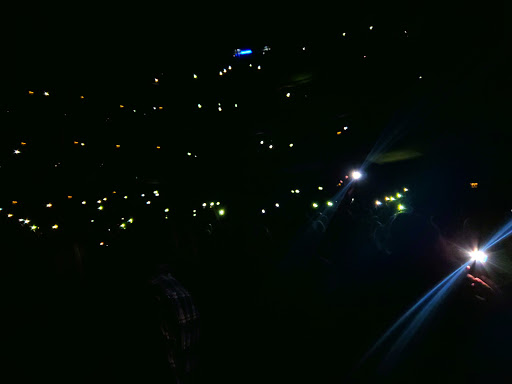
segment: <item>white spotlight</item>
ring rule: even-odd
[[[471,260],[480,261],[478,262],[484,263],[488,260],[487,259],[488,256],[482,251],[476,249],[473,251],[469,252],[470,256],[471,256]]]
[[[361,172],[357,171],[353,171],[352,174],[352,178],[356,180],[360,179],[362,176]]]

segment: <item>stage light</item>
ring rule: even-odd
[[[31,228],[34,232],[38,227],[36,225],[32,225],[34,226],[31,226]]]
[[[346,33],[343,33],[342,36],[345,37],[346,35]]]
[[[228,71],[224,68],[223,71],[225,73]]]
[[[293,143],[291,143],[290,142],[289,147],[293,147]]]
[[[124,199],[127,199],[128,197],[129,196],[124,196]]]
[[[45,97],[46,96],[49,96],[49,92],[44,92]]]
[[[49,203],[45,206],[48,207],[52,207],[52,205],[53,204]]]
[[[264,144],[264,143],[263,139],[261,142],[260,140],[260,144]]]
[[[406,192],[409,190],[406,188],[403,189],[405,193]]]
[[[269,145],[269,149],[272,149],[273,147],[273,145]]]
[[[375,204],[378,206],[382,205],[382,203],[378,200],[376,200]]]
[[[265,209],[262,209],[261,213],[262,211],[262,214],[265,214],[266,210],[265,212]]]
[[[16,154],[20,154],[21,152],[20,151],[16,149],[14,152]]]
[[[356,180],[360,179],[362,176],[362,174],[358,171],[353,171],[352,174],[352,178]]]
[[[318,204],[316,203],[314,203],[312,204],[313,208],[317,208],[318,206]]]
[[[133,223],[133,220],[135,219],[131,218],[128,220],[128,222]]]
[[[222,111],[222,108],[220,107],[218,107],[218,111]]]
[[[195,74],[193,75],[194,79],[197,79],[197,75]]]
[[[401,211],[405,209],[405,207],[401,204],[399,204],[397,208],[398,208],[399,211]]]
[[[393,201],[396,199],[394,197],[390,197],[390,200]]]
[[[327,204],[328,206],[332,206],[334,204],[330,201],[328,201]]]
[[[288,93],[287,92],[286,97],[290,97],[290,93]]]
[[[105,198],[103,198],[104,201],[108,201],[107,200],[106,196]]]
[[[482,263],[485,263],[487,260],[488,256],[482,251],[476,249],[473,251],[469,252],[470,255],[472,260],[478,261]]]
[[[293,190],[291,190],[291,193],[295,193],[295,191]]]
[[[98,209],[99,210],[103,210],[103,206],[99,206]]]
[[[222,76],[223,72],[222,74],[222,71],[219,71],[219,75]]]
[[[400,198],[403,196],[399,193],[398,192],[396,196],[398,197],[396,198]]]
[[[124,229],[126,228],[126,224],[124,223],[123,223],[119,226]]]
[[[165,212],[169,212],[169,208],[167,208],[163,211]],[[194,211],[195,211],[195,210],[194,209]]]
[[[222,209],[221,209],[218,211],[219,215],[223,216],[225,213],[226,212]]]
[[[318,189],[319,190],[323,190],[323,187],[319,186]]]
[[[369,29],[372,30],[373,30],[373,26],[370,26]]]
[[[230,66],[228,66],[228,69],[231,70],[233,68]]]
[[[202,108],[202,105],[200,104],[198,104],[198,108]]]
[[[344,126],[344,130],[348,130],[348,126]]]
[[[208,204],[204,203],[202,205],[203,207],[207,207],[205,206]]]
[[[387,201],[391,200],[389,198],[389,197],[386,196],[385,199]]]
[[[86,201],[82,201],[82,204],[85,205],[86,203]]]
[[[9,218],[13,216],[13,214],[8,214],[8,216]]]
[[[217,202],[216,205],[220,205],[220,202]]]
[[[147,201],[146,203],[147,205],[151,204],[151,201]]]
[[[58,227],[58,225],[56,224],[52,226],[53,229],[57,229]]]
[[[277,203],[276,202],[275,207],[279,207],[279,204]]]
[[[258,66],[257,69],[260,70],[261,68],[261,66]]]
[[[299,193],[301,192],[297,189],[296,188],[295,193],[299,194],[297,193]]]

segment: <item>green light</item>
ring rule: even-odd
[[[396,198],[400,198],[403,196],[399,193],[398,192],[396,196],[398,197]]]
[[[99,206],[98,209],[99,210],[103,210],[103,206]]]
[[[128,221],[128,222],[133,223],[133,218],[130,218]]]
[[[218,211],[219,215],[223,216],[225,213],[226,212],[222,209],[221,209]]]
[[[126,229],[126,224],[124,223],[119,226],[124,229],[125,227]]]

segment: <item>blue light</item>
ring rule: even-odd
[[[248,49],[249,50],[243,50],[239,52],[239,55],[243,55],[252,54],[252,50]]]

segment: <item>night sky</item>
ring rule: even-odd
[[[7,279],[5,287],[21,286],[19,295],[12,296],[13,312],[29,324],[37,323],[38,354],[54,342],[56,353],[36,364],[42,376],[127,378],[146,344],[134,342],[132,357],[123,363],[122,343],[108,341],[118,318],[128,335],[144,318],[144,310],[126,312],[136,274],[120,265],[140,262],[137,256],[168,253],[171,270],[197,301],[204,333],[197,382],[253,382],[310,379],[319,382],[381,382],[387,380],[421,381],[417,378],[498,378],[503,366],[497,360],[471,372],[458,358],[446,369],[449,353],[428,361],[451,328],[464,311],[481,311],[454,299],[451,312],[442,313],[411,358],[389,376],[373,376],[372,367],[354,374],[358,360],[398,317],[439,281],[463,263],[450,246],[465,241],[470,226],[472,239],[482,244],[511,219],[510,124],[510,77],[505,13],[500,1],[478,4],[379,4],[295,5],[284,12],[257,2],[253,4],[174,5],[97,7],[88,4],[63,8],[41,5],[16,15],[4,50],[6,66],[1,87],[0,214],[8,265],[14,276],[26,274],[27,279]],[[510,239],[499,244],[500,273],[487,272],[503,292],[509,292]],[[28,338],[15,335],[13,360],[20,363],[19,372],[29,371]],[[28,299],[33,285],[40,285],[52,303]],[[402,191],[404,210],[383,199]],[[251,55],[233,57],[234,49],[252,49]],[[102,343],[116,346],[90,358]],[[140,366],[141,381],[157,380]],[[330,217],[320,232],[318,211]],[[124,297],[110,309],[105,298]],[[361,180],[352,180],[353,169],[363,171]],[[108,307],[103,323],[97,316]],[[456,335],[446,345],[461,343]],[[77,342],[66,341],[71,331]],[[389,234],[379,238],[380,227]]]

